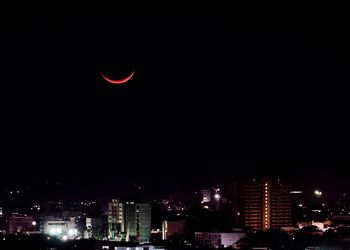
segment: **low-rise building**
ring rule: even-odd
[[[162,239],[165,240],[176,238],[183,236],[185,233],[186,225],[186,221],[183,217],[183,219],[177,220],[166,220],[162,222]]]
[[[75,219],[73,218],[70,220],[52,220],[44,221],[42,222],[43,226],[42,233],[51,235],[67,239],[74,239],[78,237],[80,233],[77,229],[76,226]]]
[[[231,246],[239,240],[244,238],[246,237],[246,233],[242,231],[239,231],[235,232],[195,232],[195,242],[197,246],[212,248],[220,248],[224,247],[225,248]]]
[[[30,216],[24,216],[26,215],[19,216],[15,215],[17,216],[11,216],[9,219],[9,234],[22,233],[35,233],[36,231],[36,221]]]

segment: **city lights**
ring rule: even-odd
[[[315,190],[314,193],[316,197],[321,197],[322,196],[322,192],[319,190]]]
[[[78,232],[77,229],[70,229],[69,228],[68,233],[69,236],[73,236],[77,235]]]
[[[49,230],[49,234],[52,235],[57,235],[57,236],[62,234],[62,229],[60,228],[52,228]]]

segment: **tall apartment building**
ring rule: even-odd
[[[234,227],[243,227],[244,225],[244,181],[242,180],[235,180],[230,183],[228,192],[229,202],[228,200],[230,210],[229,217],[229,219]]]
[[[108,235],[111,240],[117,240],[119,241],[123,239],[123,234],[125,231],[125,226],[124,221],[125,223],[124,212],[124,203],[117,199],[112,199],[112,201],[108,203]]]
[[[148,243],[151,235],[151,205],[144,203],[126,202],[125,207],[125,217],[126,231],[127,235],[126,237],[127,241],[136,241],[142,243]]]
[[[112,201],[108,203],[108,235],[110,240],[123,241],[130,241],[144,243],[148,243],[151,235],[151,205],[146,203],[138,203],[131,201],[127,202],[123,202],[114,198]]]
[[[292,225],[291,202],[290,187],[284,184],[278,179],[272,179],[264,178],[260,180],[253,179],[244,184],[244,223],[246,227],[256,230],[278,229]]]

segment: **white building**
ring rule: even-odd
[[[201,190],[202,198],[202,203],[207,203],[211,202],[211,191],[207,189],[203,189]]]
[[[195,232],[195,241],[197,245],[212,248],[227,247],[231,246],[236,242],[241,239],[246,237],[246,233],[242,231],[238,231],[240,232],[230,232],[226,233],[214,232]]]
[[[75,219],[73,217],[72,219],[68,221],[60,220],[52,220],[44,221],[43,224],[43,233],[62,238],[63,239],[74,239],[78,237],[79,233],[76,227]]]
[[[112,199],[112,201],[108,203],[108,235],[109,239],[114,240],[121,240],[123,236],[122,235],[123,232],[125,232],[125,227],[124,204],[120,201],[117,199]]]

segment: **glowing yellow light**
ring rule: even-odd
[[[316,190],[315,189],[314,194],[318,197],[322,196],[322,192],[320,190]]]

